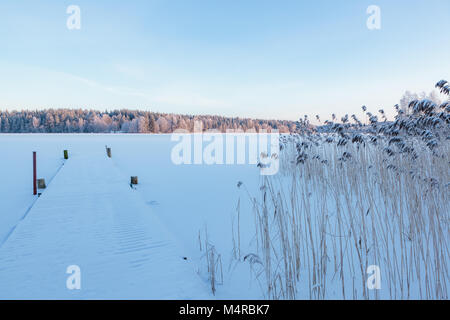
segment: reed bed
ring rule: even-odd
[[[410,106],[412,110],[408,118],[400,112],[394,123],[380,123],[370,114],[371,126],[364,126],[355,119],[355,125],[350,125],[344,117],[341,124],[329,123],[331,130],[325,133],[311,132],[281,137],[280,170],[279,175],[262,177],[260,191],[249,196],[254,208],[255,226],[255,240],[251,252],[245,253],[259,264],[260,272],[254,273],[263,290],[266,299],[448,299],[449,281],[449,251],[450,171],[449,102],[437,106],[427,101],[413,101]],[[379,267],[381,288],[375,289],[369,286],[372,266]]]

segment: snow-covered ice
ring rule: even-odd
[[[261,298],[259,287],[250,281],[248,267],[229,268],[231,253],[231,222],[242,190],[235,187],[240,180],[248,186],[257,186],[260,176],[255,165],[174,165],[170,158],[172,143],[169,135],[0,135],[0,174],[2,182],[0,186],[0,299],[47,299],[51,298],[70,299],[203,299],[226,298]],[[224,282],[213,296],[204,271],[204,264],[198,238],[203,236],[207,226],[209,240],[221,255],[224,272]],[[48,187],[38,199],[32,196],[32,151],[38,151],[38,176],[47,179]],[[78,265],[81,271],[81,290],[67,290],[67,267],[71,265]],[[139,184],[136,189],[130,188],[129,181],[131,175],[139,176]],[[113,158],[106,158],[105,145],[112,147]],[[64,148],[69,150],[70,158],[65,163],[62,157]],[[243,216],[243,224],[251,225],[252,216]]]

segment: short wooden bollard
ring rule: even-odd
[[[111,148],[107,147],[106,150],[107,155],[110,159],[111,157]]]
[[[46,186],[45,179],[38,179],[37,181],[38,189],[46,189]]]
[[[69,150],[64,150],[64,159],[68,160],[67,159],[69,158],[68,151]]]
[[[136,176],[132,176],[131,179],[131,184],[133,185],[137,185],[138,183],[138,177]]]

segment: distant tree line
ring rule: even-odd
[[[170,133],[177,129],[183,129],[193,132],[195,121],[201,122],[203,130],[214,129],[225,133],[227,129],[242,130],[254,130],[258,132],[265,130],[270,133],[273,129],[283,133],[296,132],[304,125],[302,121],[264,120],[236,118],[208,115],[199,116],[156,113],[147,111],[127,110],[102,111],[75,109],[48,109],[32,111],[0,111],[0,133],[109,133],[113,132],[134,133]]]

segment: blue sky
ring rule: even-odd
[[[385,0],[305,1],[201,0],[109,1],[103,0],[39,1],[3,0],[0,4],[0,109],[39,109],[47,107],[64,107],[105,109],[126,108],[189,114],[205,114],[294,120],[306,114],[330,118],[331,113],[361,115],[361,105],[367,105],[373,112],[383,107],[389,115],[405,90],[431,92],[435,83],[442,78],[450,80],[450,0]],[[368,30],[366,9],[369,5],[378,5],[381,10],[381,30]],[[81,10],[81,30],[67,30],[68,5],[78,5]]]

